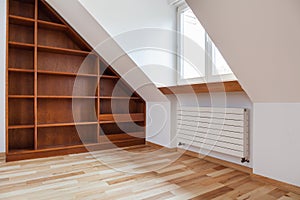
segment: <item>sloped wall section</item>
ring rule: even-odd
[[[300,73],[300,58],[299,54],[300,50],[300,14],[299,9],[300,5],[300,1],[296,0],[263,0],[246,0],[242,1],[236,0],[228,0],[224,1],[214,0],[186,0],[221,52],[230,65],[232,70],[247,93],[253,102],[300,102],[300,93],[298,92],[300,83],[299,75]]]
[[[110,0],[78,0],[82,5],[120,46],[127,54],[149,78],[157,87],[176,85],[176,52],[177,54],[176,45],[176,30],[177,26],[176,21],[176,7],[170,6],[166,0]]]

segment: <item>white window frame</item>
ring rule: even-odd
[[[183,22],[182,19],[181,14],[187,10],[190,9],[188,5],[186,3],[182,5],[177,7],[177,28],[178,32],[177,37],[177,54],[178,52],[177,61],[177,83],[178,85],[195,84],[208,83],[217,82],[221,82],[237,80],[237,79],[233,73],[232,74],[214,75],[212,73],[212,62],[209,61],[212,60],[208,57],[211,56],[212,51],[212,47],[213,43],[206,32],[206,45],[205,47],[207,52],[205,55],[205,77],[191,78],[188,79],[182,78],[183,64],[182,60],[183,62],[182,56],[184,55],[182,45],[183,47],[183,36],[182,32],[183,25],[182,27]]]

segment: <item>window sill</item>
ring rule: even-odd
[[[225,82],[207,83],[200,84],[196,84],[186,85],[167,87],[162,87],[158,89],[162,92],[162,93],[166,95],[173,94],[180,94],[197,93],[195,94],[202,93],[221,92],[242,92],[244,91],[238,81],[229,81]]]

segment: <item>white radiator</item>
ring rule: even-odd
[[[249,148],[248,113],[248,109],[238,108],[226,108],[204,107],[182,107],[178,108],[178,114],[177,118],[178,122],[177,127],[177,143],[179,148],[187,148],[190,146],[198,147],[199,148],[222,153],[237,157],[242,158],[242,162],[249,162]]]

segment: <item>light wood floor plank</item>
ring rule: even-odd
[[[68,200],[79,199],[89,200],[99,199],[103,200],[126,199],[142,199],[146,200],[175,199],[181,200],[192,199],[196,200],[213,199],[219,200],[234,199],[259,199],[268,200],[279,199],[283,200],[288,199],[300,199],[300,195],[288,191],[282,190],[272,185],[255,181],[254,182],[248,174],[214,163],[187,155],[182,155],[178,152],[171,151],[148,145],[141,145],[132,147],[120,149],[113,149],[95,152],[70,155],[46,158],[13,162],[0,164],[0,199],[12,200],[51,200]]]

